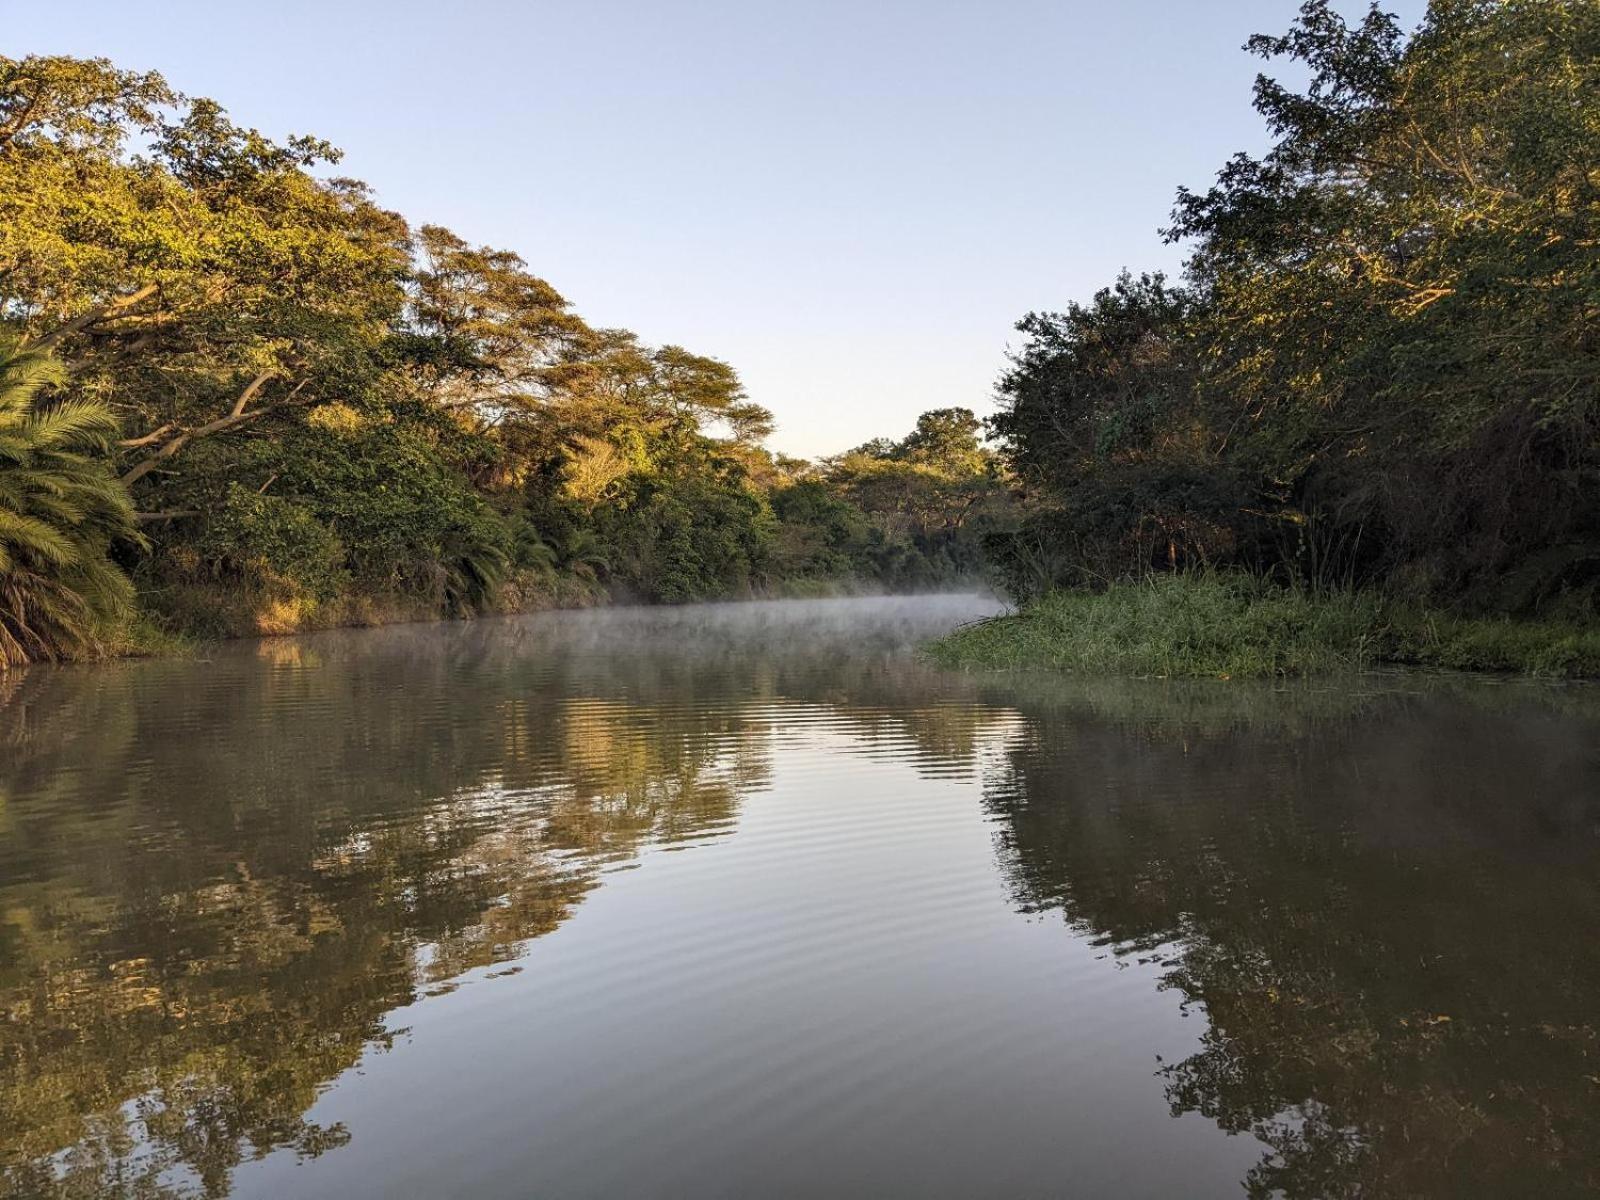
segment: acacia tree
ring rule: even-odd
[[[952,474],[968,474],[981,473],[987,465],[987,458],[979,440],[982,424],[971,409],[963,407],[932,409],[920,415],[912,432],[897,448],[898,455],[909,461],[923,463]]]
[[[592,333],[553,286],[529,272],[523,258],[509,251],[474,246],[439,225],[423,225],[416,233],[417,262],[410,279],[408,302],[398,343],[419,383],[435,403],[448,409],[470,409],[485,422],[498,422],[549,402],[553,390],[573,372],[572,360],[591,341]]]

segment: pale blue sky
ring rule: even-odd
[[[341,171],[367,180],[389,208],[519,252],[594,324],[618,325],[730,361],[779,420],[776,448],[810,457],[907,430],[922,409],[961,404],[986,412],[1014,320],[1031,308],[1057,308],[1111,280],[1121,267],[1176,269],[1181,255],[1158,238],[1178,183],[1204,185],[1231,152],[1265,144],[1248,96],[1258,63],[1239,50],[1250,33],[1286,29],[1297,0],[796,0],[565,0],[418,2],[411,0],[158,0],[82,0],[69,8],[2,0],[4,53],[104,54],[125,67],[159,68],[180,91],[218,98],[238,120],[272,134],[315,132],[347,150]],[[1399,0],[1388,6],[1414,22],[1424,0]]]

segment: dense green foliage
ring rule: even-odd
[[[901,590],[931,587],[957,579],[978,577],[986,568],[981,547],[986,536],[1011,524],[1011,503],[997,458],[979,444],[980,423],[970,409],[954,408],[925,412],[910,435],[898,442],[883,438],[824,462],[820,473],[774,498],[787,524],[809,535],[812,542],[850,557],[853,573]]]
[[[45,604],[79,604],[82,630],[115,616],[116,562],[132,576],[143,609],[171,629],[218,634],[624,598],[667,602],[845,586],[919,589],[993,572],[1025,603],[1060,587],[1102,588],[1156,573],[1231,570],[1324,597],[1354,590],[1458,613],[1573,623],[1592,620],[1600,571],[1600,8],[1578,0],[1435,0],[1412,35],[1376,8],[1351,25],[1325,0],[1308,0],[1289,33],[1249,44],[1305,78],[1297,89],[1263,75],[1254,99],[1275,140],[1264,157],[1235,156],[1208,191],[1181,191],[1169,236],[1191,247],[1183,281],[1127,274],[1086,303],[1026,317],[990,426],[1000,452],[985,450],[971,410],[933,410],[903,440],[880,439],[814,465],[776,457],[761,446],[774,424],[725,362],[588,324],[517,256],[383,210],[362,184],[330,174],[339,152],[313,137],[275,141],[233,122],[215,102],[178,96],[161,77],[69,58],[0,59],[0,332],[67,368],[36,390],[45,412],[116,414],[116,470],[139,511],[148,546],[103,522],[86,527],[76,569],[97,575],[96,599],[10,571],[11,622]],[[12,636],[9,660],[92,648],[63,627],[43,637]]]
[[[1024,319],[1026,341],[1003,380],[995,431],[1034,503],[1026,529],[995,547],[1018,593],[1199,567],[1238,566],[1291,584],[1380,588],[1418,599],[1510,613],[1589,613],[1600,577],[1600,7],[1585,0],[1436,0],[1412,37],[1378,9],[1350,26],[1323,0],[1311,0],[1288,35],[1251,41],[1262,56],[1287,58],[1308,80],[1299,91],[1263,76],[1255,100],[1277,141],[1264,158],[1234,157],[1208,192],[1181,192],[1170,236],[1193,247],[1184,283],[1127,275],[1089,303]]]
[[[14,342],[0,342],[0,668],[34,659],[94,653],[130,607],[131,590],[125,577],[108,561],[112,541],[136,539],[130,502],[108,468],[105,452],[116,431],[116,420],[105,407],[91,400],[69,400],[44,408],[35,402],[41,390],[64,379],[60,365],[45,352],[19,349]]]
[[[940,584],[978,570],[978,540],[1006,499],[968,411],[930,413],[908,439],[819,466],[775,458],[760,445],[774,425],[727,364],[674,346],[648,347],[626,330],[593,328],[512,252],[474,245],[439,225],[416,226],[377,205],[364,184],[330,174],[339,152],[313,137],[273,140],[233,122],[216,102],[179,96],[158,74],[123,71],[102,60],[0,58],[0,329],[39,364],[52,353],[65,369],[34,375],[13,410],[48,443],[26,453],[58,455],[35,465],[9,452],[0,466],[0,494],[76,530],[70,551],[13,516],[8,527],[6,661],[83,652],[127,604],[130,573],[143,609],[172,630],[212,635],[626,598],[673,602],[805,586]],[[26,472],[70,468],[74,487],[100,489],[56,497]],[[130,494],[148,541],[132,536]],[[36,392],[45,416],[24,415]],[[97,464],[60,458],[97,451]]]

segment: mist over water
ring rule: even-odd
[[[979,677],[938,673],[915,652],[921,641],[1000,608],[987,596],[933,596],[623,609],[309,636],[219,647],[202,661],[151,661],[0,677],[0,1159],[5,1195],[477,1196],[760,1195],[1581,1195],[1600,1187],[1595,997],[1600,995],[1600,697],[1594,689],[1391,674],[1318,684],[1256,685]]]

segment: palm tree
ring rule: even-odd
[[[110,469],[109,451],[119,429],[107,407],[87,400],[67,400],[44,408],[36,404],[41,389],[64,382],[65,371],[49,353],[25,348],[14,338],[0,338],[0,669],[30,661],[80,657],[101,651],[103,634],[130,611],[133,586],[107,556],[114,539],[140,540],[129,496]]]
[[[610,571],[611,565],[597,537],[591,530],[580,527],[570,532],[564,541],[561,550],[562,566],[574,575],[593,581],[602,573]]]

